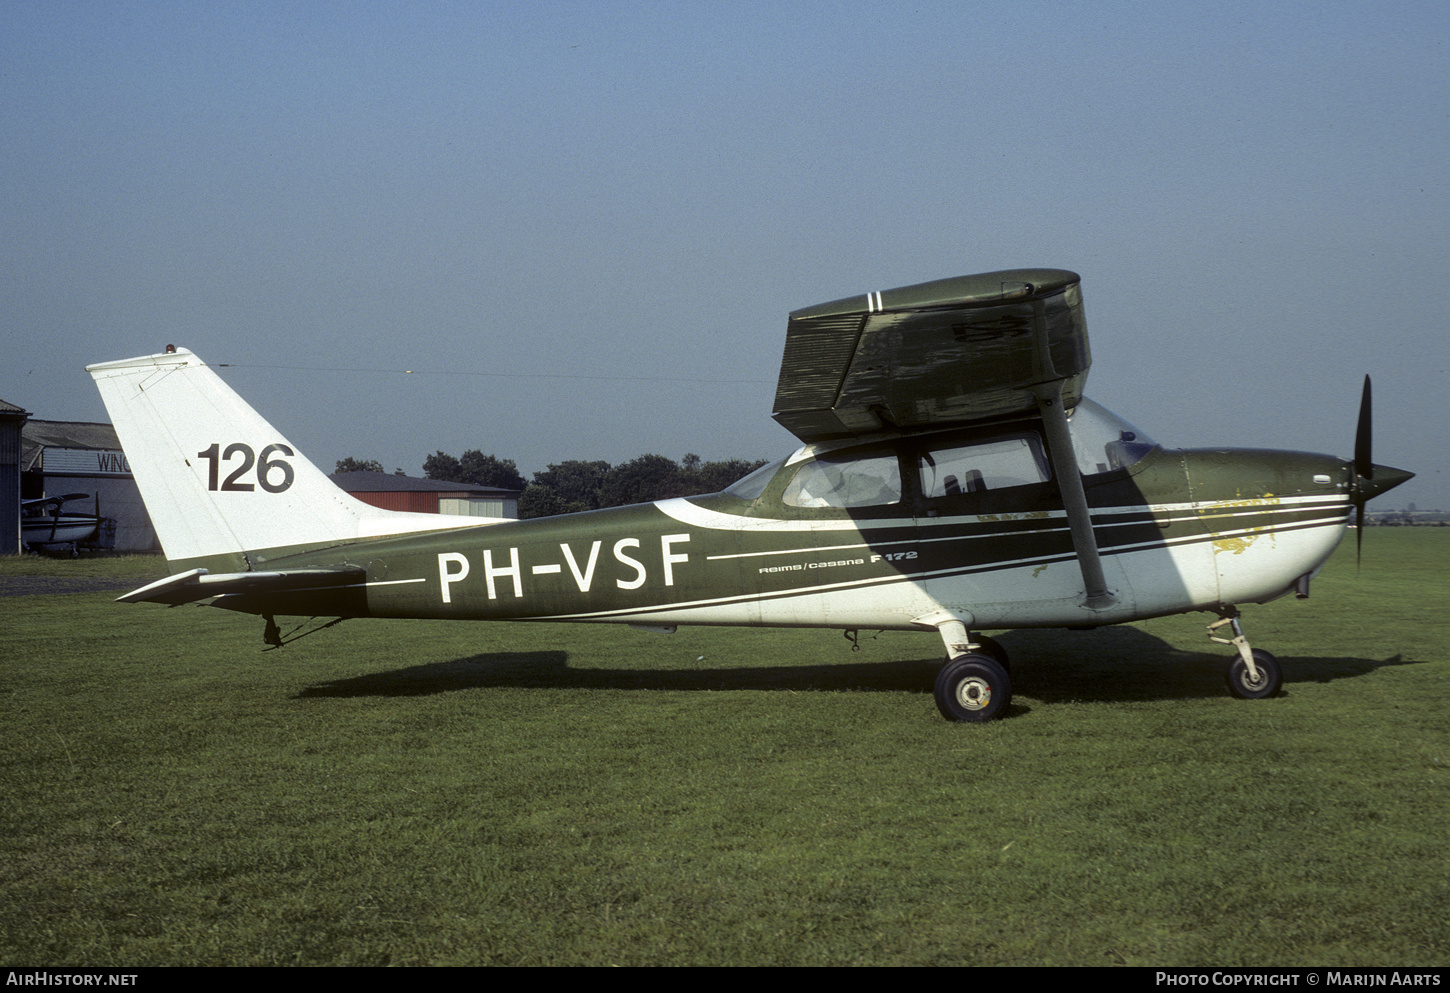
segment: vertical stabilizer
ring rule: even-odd
[[[366,505],[341,490],[189,350],[179,348],[165,353],[87,366],[102,396],[167,557],[173,564],[226,555],[234,560],[246,551],[344,542],[367,536],[490,523],[487,519],[390,512]]]

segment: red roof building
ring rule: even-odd
[[[334,474],[330,477],[339,487],[361,501],[376,507],[391,510],[482,517],[518,519],[517,501],[521,491],[508,489],[363,471]]]

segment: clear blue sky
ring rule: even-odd
[[[0,8],[1,397],[47,419],[107,419],[83,366],[182,344],[198,352],[324,469],[348,454],[419,474],[426,454],[476,448],[515,460],[526,475],[554,461],[638,456],[776,457],[794,444],[769,418],[787,311],[842,296],[958,274],[1019,266],[1064,267],[1082,273],[1095,363],[1087,392],[1171,447],[1227,444],[1351,453],[1361,376],[1376,377],[1376,460],[1421,473],[1386,501],[1450,508],[1450,344],[1444,306],[1450,262],[1450,5],[1438,3],[1010,3],[928,2],[134,3],[7,0]]]

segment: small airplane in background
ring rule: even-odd
[[[21,531],[23,544],[35,551],[45,551],[68,548],[72,556],[78,555],[77,546],[98,539],[107,519],[99,516],[99,499],[96,498],[96,514],[87,514],[64,510],[65,503],[85,499],[92,499],[92,494],[73,493],[21,501]]]
[[[1226,682],[1239,698],[1270,697],[1283,681],[1279,662],[1244,637],[1238,605],[1309,593],[1309,584],[1368,500],[1412,476],[1370,458],[1370,389],[1366,378],[1354,457],[1246,449],[1169,450],[1082,394],[1090,362],[1079,275],[1061,269],[1022,269],[959,277],[854,296],[791,313],[773,415],[803,446],[719,493],[521,522],[394,512],[367,506],[344,493],[186,348],[87,367],[105,400],[174,574],[119,598],[124,602],[204,603],[264,616],[268,643],[282,644],[276,615],[328,618],[384,617],[612,622],[665,632],[681,624],[937,630],[948,655],[935,683],[935,703],[948,720],[976,723],[1006,714],[1012,694],[1007,654],[983,630],[1051,627],[1088,628],[1189,611],[1211,611],[1210,638],[1235,647]]]

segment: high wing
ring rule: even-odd
[[[893,431],[901,431],[1021,415],[1038,409],[1033,387],[1060,381],[1063,408],[1070,409],[1079,401],[1090,362],[1079,275],[1059,269],[1017,269],[951,278],[855,296],[791,312],[773,417],[806,443]]]
[[[952,278],[856,296],[791,313],[773,417],[807,444],[889,431],[898,432],[1038,413],[1047,434],[1054,472],[1085,583],[1085,605],[1094,610],[1113,605],[1117,597],[1107,586],[1083,485],[1075,464],[1066,415],[1080,400],[1090,361],[1079,276],[1069,270],[1019,269]]]
[[[93,495],[89,493],[73,493],[69,494],[21,500],[21,509],[30,509],[42,506],[50,506],[57,507],[68,501],[84,499],[90,499]]]

